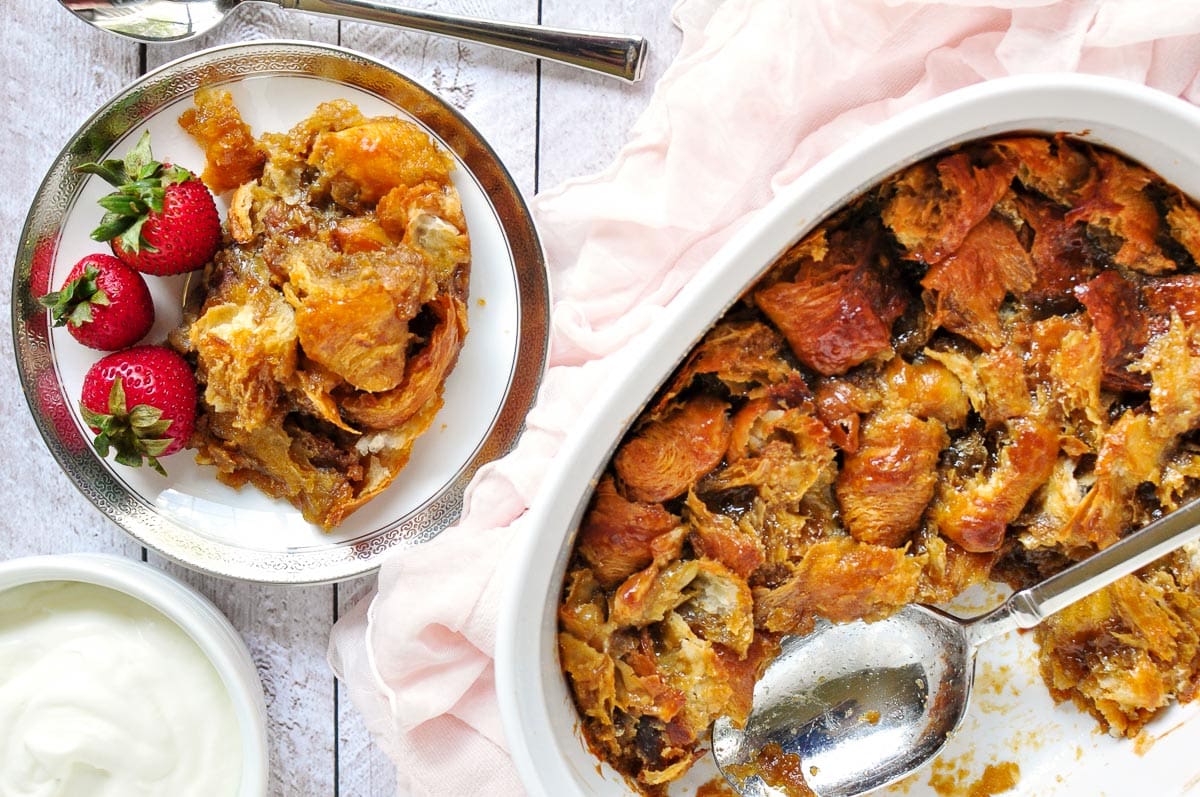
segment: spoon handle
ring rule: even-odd
[[[1122,540],[1034,586],[1013,594],[1002,606],[970,623],[971,644],[977,646],[988,639],[1016,628],[1033,628],[1045,618],[1190,542],[1200,538],[1200,499],[1196,499],[1168,515],[1127,536]]]
[[[284,8],[392,25],[441,36],[451,37],[524,53],[635,82],[641,79],[648,45],[643,37],[562,30],[531,24],[498,22],[404,8],[370,0],[276,0]]]

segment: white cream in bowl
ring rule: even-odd
[[[266,792],[265,730],[261,686],[240,638],[210,603],[189,588],[150,566],[114,557],[78,555],[17,560],[0,564],[0,796],[67,797],[249,797]]]

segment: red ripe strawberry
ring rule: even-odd
[[[83,257],[69,272],[61,290],[39,297],[38,302],[50,309],[54,326],[66,326],[69,333],[85,346],[100,350],[113,351],[130,346],[145,336],[152,327],[155,316],[153,301],[144,277],[115,257],[105,254],[94,254]]]
[[[188,169],[153,161],[148,131],[122,160],[109,160],[81,165],[78,170],[100,176],[118,189],[98,201],[106,211],[100,225],[91,233],[94,240],[110,242],[114,254],[130,266],[144,273],[161,276],[184,273],[201,268],[212,258],[221,241],[220,220],[212,195],[201,181]]]
[[[101,457],[107,457],[110,448],[116,451],[116,462],[136,467],[145,462],[165,476],[165,471],[157,459],[183,449],[191,436],[195,423],[197,388],[193,374],[187,362],[174,350],[161,346],[138,346],[105,356],[93,365],[84,377],[81,405],[84,420],[97,435],[93,444]]]

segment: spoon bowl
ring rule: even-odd
[[[283,8],[370,22],[460,39],[522,53],[634,82],[642,78],[648,45],[644,37],[556,29],[538,25],[499,22],[404,8],[375,0],[265,0]],[[58,0],[72,14],[97,28],[138,41],[152,43],[190,40],[208,33],[244,3],[264,0]]]
[[[749,719],[741,729],[724,717],[714,722],[711,733],[713,758],[728,781],[744,797],[803,793],[806,788],[820,797],[853,797],[898,781],[935,757],[961,723],[969,706],[976,650],[987,640],[1017,628],[1033,628],[1044,618],[1200,537],[1200,503],[1199,499],[1033,587],[1015,593],[990,613],[966,621],[924,605],[908,605],[882,621],[835,624],[821,620],[811,634],[784,639],[781,652],[756,685]],[[770,761],[783,758],[791,789],[785,793],[773,787]]]
[[[204,0],[197,2],[182,2],[178,0],[137,0],[119,3],[114,0],[60,0],[61,4],[75,16],[102,30],[143,42],[161,42],[184,41],[202,36],[218,26],[241,0],[223,2]]]
[[[712,730],[713,753],[726,776],[752,768],[759,751],[773,742],[785,753],[799,754],[808,787],[824,797],[860,794],[889,784],[937,754],[965,716],[972,672],[969,644],[956,618],[915,603],[882,621],[833,624],[822,620],[813,634],[786,638],[766,677],[756,687],[752,717],[739,732],[726,717],[718,720]],[[759,775],[753,774],[741,781],[741,794],[755,797],[776,794]]]

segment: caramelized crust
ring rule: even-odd
[[[1073,309],[1076,288],[1098,273],[1101,267],[1097,261],[1099,256],[1093,244],[1088,239],[1086,225],[1080,222],[1069,222],[1063,209],[1054,205],[1033,201],[1030,197],[1012,194],[1012,200],[1019,232],[1027,229],[1033,239],[1028,247],[1033,270],[1033,283],[1020,297],[1032,306],[1060,312]]]
[[[707,376],[716,379],[733,396],[744,398],[757,398],[787,385],[808,391],[803,381],[794,379],[796,373],[783,356],[785,342],[773,327],[758,321],[730,321],[718,324],[695,349],[678,371],[653,408],[652,412],[658,412],[698,378]]]
[[[1034,274],[1032,260],[1019,242],[1011,225],[995,216],[989,216],[973,228],[954,252],[929,269],[921,283],[927,292],[933,323],[961,336],[983,349],[996,349],[1005,342],[999,311],[1007,295],[1027,292],[1033,285]]]
[[[836,483],[836,493],[843,520],[850,534],[859,541],[894,547],[902,545],[918,527],[937,484],[937,464],[950,439],[945,428],[938,420],[923,420],[904,412],[885,412],[871,418],[865,425],[857,450],[844,458]]]
[[[460,203],[448,176],[453,161],[420,128],[396,118],[365,119],[352,104],[341,100],[324,104],[290,131],[253,137],[226,92],[205,90],[179,121],[205,146],[208,157],[204,178],[215,190],[233,189],[226,242],[189,293],[183,325],[172,333],[171,343],[193,359],[203,391],[197,432],[192,441],[199,463],[215,465],[220,480],[237,488],[249,483],[271,496],[291,501],[310,522],[331,529],[389,485],[407,463],[411,447],[441,407],[443,383],[456,361],[466,333],[469,242]]]
[[[1116,391],[1128,390],[1143,391],[1149,387],[1149,377],[1145,374],[1131,371],[1129,366],[1139,358],[1149,337],[1146,315],[1140,310],[1138,286],[1123,276],[1119,271],[1108,270],[1075,289],[1075,293],[1083,305],[1100,340],[1104,367],[1101,384],[1106,389]]]
[[[909,256],[928,264],[935,264],[955,253],[971,231],[990,214],[992,209],[1009,188],[1015,169],[1012,160],[1000,159],[988,168],[973,164],[967,153],[959,152],[935,161],[925,161],[901,173],[885,188],[892,194],[880,216]]]
[[[658,504],[640,503],[628,500],[619,494],[611,477],[606,476],[597,487],[591,505],[583,521],[577,550],[580,556],[592,565],[592,571],[601,585],[614,586],[648,565],[654,560],[654,544],[657,539],[679,525],[679,519]]]
[[[921,560],[906,555],[903,549],[865,543],[842,537],[832,537],[812,543],[804,549],[788,579],[779,587],[757,590],[755,596],[755,618],[759,627],[771,632],[786,634],[802,634],[811,631],[818,616],[837,622],[884,617],[916,597],[921,571]]]
[[[999,550],[1004,541],[1009,525],[1016,520],[1033,494],[1048,478],[1057,458],[1059,447],[1057,431],[1032,418],[1016,418],[1009,424],[1004,436],[1006,441],[991,472],[960,481],[949,477],[942,483],[943,489],[930,518],[940,533],[967,551],[981,553]]]
[[[1162,224],[1158,211],[1146,189],[1156,180],[1152,173],[1107,151],[1092,149],[1091,154],[1098,176],[1067,216],[1068,220],[1083,220],[1107,241],[1114,263],[1145,274],[1159,274],[1176,270],[1177,264],[1165,255],[1159,244],[1159,235]]]
[[[406,192],[428,183],[438,186],[447,186],[454,161],[424,131],[412,124],[397,123],[395,118],[369,119],[340,129],[323,129],[316,133],[306,162],[318,172],[313,188],[329,195],[336,203],[351,212],[361,212],[373,207],[392,191]]]
[[[249,127],[242,119],[229,93],[209,87],[197,89],[195,105],[182,113],[179,121],[182,127],[204,147],[206,164],[201,176],[202,180],[215,193],[219,194],[255,180],[260,174],[268,156],[265,150],[255,139]]]
[[[714,468],[721,460],[729,443],[731,429],[726,402],[711,396],[704,395],[672,408],[645,424],[615,454],[613,466],[627,493],[635,501],[660,502],[681,496],[695,482]]]
[[[793,280],[777,282],[755,293],[755,302],[786,338],[797,358],[816,372],[829,375],[843,373],[852,367],[879,357],[891,350],[891,326],[907,307],[907,297],[898,290],[895,277],[878,267],[876,260],[881,234],[877,229],[866,229],[857,236],[837,236],[819,260],[803,258]]]
[[[1138,574],[1124,578],[1047,619],[1035,632],[1042,652],[1040,666],[1044,680],[1057,700],[1070,700],[1093,716],[1112,733],[1133,738],[1171,700],[1190,701],[1195,697],[1200,678],[1195,661],[1200,657],[1200,593],[1188,552],[1174,554]]]
[[[779,635],[809,633],[820,618],[836,622],[881,618],[910,602],[944,602],[991,577],[1019,588],[1053,574],[1200,494],[1200,272],[1200,214],[1187,198],[1152,174],[1114,154],[1065,137],[1022,136],[974,142],[910,166],[837,212],[781,257],[700,342],[634,424],[601,478],[576,540],[560,610],[560,657],[592,749],[643,794],[660,795],[703,754],[707,724],[718,715],[745,721],[755,680],[776,652]],[[1055,699],[1075,701],[1114,734],[1133,735],[1171,700],[1192,700],[1200,682],[1200,561],[1179,553],[1048,620],[1037,633],[1042,673]]]
[[[1016,180],[1030,191],[1045,197],[1059,207],[1069,208],[1077,205],[1097,177],[1094,162],[1087,157],[1083,148],[1061,134],[1052,138],[1036,137],[1020,137],[1000,139],[995,142],[995,148],[1014,159],[1017,165]]]

